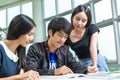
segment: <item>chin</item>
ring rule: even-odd
[[[26,47],[28,45],[22,45],[22,47]]]
[[[27,46],[23,46],[21,47],[25,47]]]
[[[63,45],[58,45],[60,46],[56,46],[59,48]]]

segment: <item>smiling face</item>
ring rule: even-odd
[[[68,37],[68,33],[67,35],[63,30],[59,31],[56,31],[54,35],[52,34],[52,30],[49,30],[49,33],[50,37],[48,43],[49,47],[54,47],[54,49],[56,49],[60,47],[64,44]]]
[[[74,29],[79,30],[83,28],[85,28],[86,25],[88,21],[88,19],[87,15],[83,12],[80,12],[78,13],[74,16],[72,21],[73,23]]]
[[[26,47],[29,42],[33,40],[33,35],[35,31],[35,27],[34,27],[30,30],[31,31],[26,34],[22,35],[18,38],[18,40],[20,45],[24,47]]]

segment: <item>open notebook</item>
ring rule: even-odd
[[[82,78],[82,80],[83,80],[83,78],[87,75],[83,74],[66,74],[64,75],[53,76],[43,75],[45,76],[40,76],[40,79],[38,80],[78,80],[79,77],[79,79]]]
[[[118,72],[102,72],[90,73],[86,74],[88,75],[84,74],[75,74],[77,73],[73,74],[68,74],[56,76],[46,75],[42,76],[44,75],[40,76],[40,79],[38,80],[120,80],[120,71],[116,71]]]

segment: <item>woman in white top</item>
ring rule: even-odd
[[[31,70],[27,72],[24,72],[25,67],[26,69],[26,64],[25,60],[26,62],[25,56],[26,56],[25,52],[25,48],[28,43],[33,39],[33,34],[35,31],[35,26],[36,26],[33,20],[27,16],[22,14],[15,16],[11,22],[8,29],[8,32],[6,40],[2,41],[0,41],[0,80],[24,80],[22,79],[34,80],[39,77],[39,73],[35,71]]]

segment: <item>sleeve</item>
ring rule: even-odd
[[[68,37],[64,44],[68,46],[71,45],[72,45],[72,43],[69,37]]]
[[[53,75],[54,73],[54,71],[53,70],[49,70],[49,69],[44,67],[44,64],[48,65],[47,64],[49,63],[44,63],[44,60],[45,56],[41,54],[43,53],[41,51],[43,50],[39,50],[41,49],[37,47],[39,46],[30,46],[30,47],[27,54],[26,61],[27,64],[26,71],[30,70],[34,70],[38,72],[39,72],[40,75]]]
[[[98,31],[99,32],[100,32],[99,28],[94,24],[91,24],[89,28],[90,33],[91,35]]]
[[[68,52],[67,57],[68,55],[67,60],[68,63],[67,63],[70,68],[71,68],[74,73],[81,73],[85,74],[89,71],[87,71],[87,67],[80,65],[80,63],[76,61],[75,57],[74,57],[70,51],[68,49]]]

